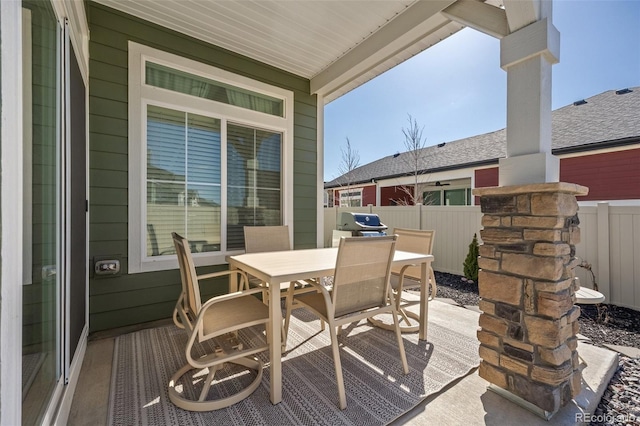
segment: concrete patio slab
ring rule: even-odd
[[[640,349],[633,347],[624,346],[609,344],[605,344],[603,345],[613,351],[617,352],[623,355],[633,358],[640,357]]]
[[[580,424],[594,412],[602,396],[618,365],[618,353],[579,341],[578,350],[584,366],[582,373],[582,392],[570,403],[559,411],[548,421],[487,389],[489,383],[478,376],[477,370],[457,382],[452,384],[439,393],[428,399],[390,424],[396,425],[408,424],[413,425],[455,425],[459,424],[470,425],[504,425],[508,424],[529,425],[571,425]],[[478,325],[479,313],[470,310],[433,301],[429,307],[429,320],[444,324],[461,333],[475,335]]]
[[[446,298],[436,297],[434,300],[452,305],[460,306],[455,300],[448,298]]]
[[[390,424],[397,425],[409,424],[414,425],[504,425],[508,424],[529,425],[567,425],[580,424],[585,415],[593,413],[618,365],[618,353],[580,342],[578,350],[584,364],[582,392],[576,399],[562,409],[548,422],[525,409],[488,390],[488,382],[480,378],[475,370],[465,377],[451,384],[439,393],[428,398],[416,407]],[[86,425],[97,426],[106,424],[107,406],[113,348],[113,334],[101,339],[89,341],[79,381],[68,421],[68,425]],[[478,327],[479,312],[435,300],[429,303],[429,323],[436,323],[458,333],[475,337]],[[419,309],[414,306],[409,309]]]

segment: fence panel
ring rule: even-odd
[[[372,212],[378,214],[384,224],[388,226],[388,232],[391,232],[395,228],[420,229],[420,206],[383,206],[381,207],[373,207]]]
[[[605,295],[607,303],[640,310],[640,206],[633,202],[616,202],[594,205],[580,203],[579,213],[580,223],[580,242],[576,246],[576,255],[591,265],[600,291]],[[396,227],[437,230],[434,246],[434,270],[462,275],[464,262],[474,233],[476,233],[480,244],[481,214],[479,206],[407,206],[377,207],[329,208],[324,210],[324,238],[326,247],[330,247],[332,230],[337,229],[340,213],[344,211],[379,214],[382,222],[388,226],[390,232]],[[575,271],[582,285],[592,287],[591,274],[583,268],[577,267]]]
[[[434,269],[444,272],[463,275],[463,263],[467,255],[469,246],[473,238],[474,233],[477,234],[480,243],[481,216],[480,207],[476,206],[428,206],[423,208],[422,217],[422,229],[435,229],[436,235],[434,246]]]
[[[610,278],[609,287],[610,295],[609,302],[616,305],[640,309],[640,207],[612,206],[609,209],[609,246]]]

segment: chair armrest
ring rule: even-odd
[[[233,299],[247,296],[258,293],[262,293],[263,289],[259,288],[250,289],[216,296],[209,299],[203,304],[197,317],[194,326],[194,333],[200,330],[206,311],[212,307],[216,304]],[[222,331],[221,334],[225,334]]]
[[[310,279],[308,280],[302,280],[302,282],[306,285],[314,288],[321,292],[323,291],[328,293],[327,289],[325,286],[321,284],[320,280]],[[300,283],[301,279],[297,281],[291,281],[290,284],[290,288],[295,285]]]
[[[397,291],[399,295],[400,295],[403,290],[404,277],[407,269],[410,267],[414,267],[419,265],[415,264],[407,264],[402,267],[399,274],[398,285]]]
[[[247,273],[243,271],[238,269],[228,270],[200,275],[196,276],[199,281],[202,280],[214,278],[227,275],[231,275],[235,273],[239,274],[241,277],[238,287],[240,289],[249,289],[249,281]]]
[[[202,306],[198,318],[202,317],[204,311],[214,304],[233,299],[257,293],[262,293],[263,289],[259,288],[255,288],[251,289],[245,290],[215,296],[207,300]]]
[[[435,299],[437,292],[437,286],[435,278],[435,274],[433,269],[430,265],[429,268],[429,279],[431,290],[431,295],[429,299],[427,300],[431,300]]]
[[[435,278],[435,274],[432,267],[430,265],[428,268],[428,274],[427,281],[428,279],[428,284],[431,290],[431,294],[427,300],[432,300],[436,297],[437,291],[437,286]],[[419,266],[415,264],[409,264],[402,267],[400,271],[399,276],[398,288],[397,289],[399,295],[403,290],[404,277],[406,272],[406,269],[412,266]]]
[[[333,309],[333,305],[331,302],[331,297],[330,290],[319,282],[312,280],[306,281],[310,287],[315,288],[317,292],[321,294],[327,307],[329,313],[329,317],[334,315]],[[289,309],[289,304],[293,304],[293,292],[296,282],[292,281],[290,284],[287,299],[287,309]]]

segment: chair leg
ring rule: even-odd
[[[205,400],[216,372],[222,367],[221,365],[217,365],[217,366],[209,368],[209,371],[206,378],[199,398],[198,401],[201,402]]]
[[[403,341],[399,324],[398,313],[394,310],[392,314],[394,322],[396,336],[397,338],[399,349],[402,362],[404,374],[408,374],[409,370]]]
[[[201,412],[206,411],[210,411],[228,407],[246,398],[260,386],[262,380],[263,370],[263,364],[258,358],[241,358],[229,362],[243,366],[256,371],[256,377],[250,385],[233,394],[220,399],[207,400],[205,395],[205,400],[199,399],[198,401],[187,398],[183,393],[176,390],[176,386],[183,375],[194,369],[191,365],[187,364],[176,372],[170,379],[168,391],[170,401],[176,406],[185,410]],[[209,367],[211,375],[211,369],[218,370],[220,367]]]
[[[339,405],[340,409],[344,410],[347,406],[345,390],[343,376],[339,351],[339,347],[337,338],[336,327],[329,323],[329,327],[331,338],[332,346],[332,350],[334,361],[336,380],[338,388],[339,398]]]
[[[409,319],[404,311],[405,310],[399,310],[399,312],[402,317],[403,321],[405,321],[408,326],[411,326],[410,320]]]

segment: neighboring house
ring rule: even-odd
[[[552,111],[552,153],[560,158],[560,180],[589,187],[589,194],[577,200],[615,200],[640,199],[640,105],[640,87],[608,91]],[[506,129],[424,148],[424,163],[420,168],[419,189],[425,205],[472,205],[478,203],[471,195],[471,189],[498,185],[498,159],[506,156]],[[403,160],[407,153],[391,155],[359,167],[352,172],[350,184],[347,188],[343,176],[325,183],[328,205],[350,206],[411,204],[406,192],[412,192],[415,180],[411,166]]]

